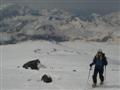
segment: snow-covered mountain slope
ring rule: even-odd
[[[55,9],[50,10],[48,9],[44,9],[39,11],[35,10],[29,8],[24,6],[24,7],[17,5],[10,5],[1,6],[0,11],[0,44],[6,44],[15,43],[23,41],[30,40],[42,39],[59,41],[74,40],[78,39],[85,40],[102,42],[111,41],[116,41],[120,40],[120,13],[118,12],[114,12],[114,13],[103,16],[98,15],[96,14],[92,14],[88,20],[89,21],[84,21],[72,14],[67,12],[67,11]]]
[[[100,87],[94,88],[94,90],[119,90],[120,88],[120,82],[119,78],[120,70],[119,45],[112,44],[108,43],[103,43],[89,42],[89,43],[78,41],[66,42],[58,43],[43,41],[28,41],[30,42],[26,42],[12,45],[1,45],[0,48],[1,62],[0,66],[1,70],[0,77],[0,88],[3,90],[93,90],[93,88],[91,88],[92,82],[92,77],[93,69],[91,72],[90,77],[88,81],[88,83],[86,83],[87,81],[89,69],[89,65],[92,61],[94,56],[99,48],[101,48],[106,55],[107,56],[108,64],[106,71],[106,80],[104,85]],[[34,59],[40,59],[41,63],[46,66],[46,68],[42,68],[38,71],[32,70],[27,70],[22,68],[22,65],[27,62]],[[41,81],[42,74],[46,74],[51,76],[53,80],[53,82],[47,84]],[[99,84],[100,80],[98,78],[98,86]]]

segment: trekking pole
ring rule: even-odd
[[[88,76],[87,83],[88,83],[90,75],[92,68],[93,67],[90,67]]]
[[[105,67],[105,82],[106,80],[106,65]]]
[[[90,75],[92,68],[93,67],[90,67],[87,80],[85,87],[85,89],[83,90],[87,90],[87,87],[89,83],[88,83]]]

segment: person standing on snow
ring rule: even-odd
[[[104,67],[105,66],[108,64],[105,54],[101,51],[103,50],[98,50],[98,51],[94,58],[92,64],[91,62],[90,67],[91,69],[93,65],[95,65],[94,72],[92,77],[93,81],[93,85],[91,86],[95,87],[97,83],[97,75],[99,72],[99,77],[101,81],[100,84],[102,85],[104,81],[104,75],[103,77]]]

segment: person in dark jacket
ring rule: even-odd
[[[97,83],[97,75],[99,72],[99,77],[101,81],[100,85],[101,84],[102,85],[104,81],[104,75],[103,77],[104,67],[105,66],[108,64],[105,54],[101,51],[103,50],[99,50],[95,56],[92,63],[91,62],[90,67],[91,69],[94,64],[95,66],[93,75],[92,79],[93,77],[93,87],[95,87]]]

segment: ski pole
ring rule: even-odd
[[[106,65],[105,67],[105,82],[106,80]]]
[[[90,67],[87,80],[85,87],[85,89],[83,90],[87,90],[87,87],[89,83],[88,83],[90,75],[92,68],[93,67]]]
[[[88,83],[90,75],[92,68],[93,67],[90,67],[88,75],[87,83]]]

